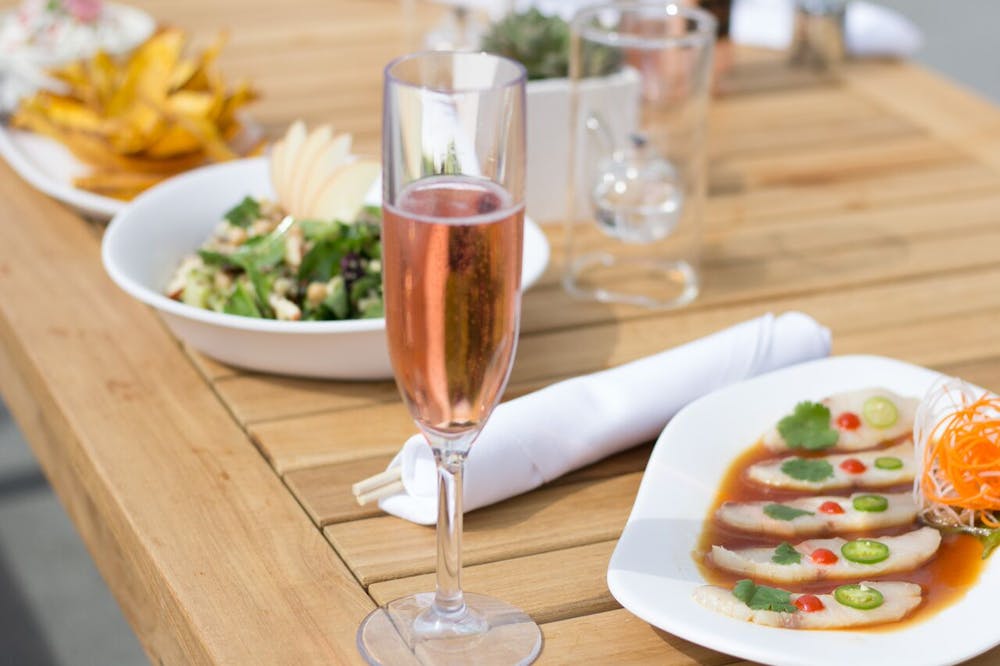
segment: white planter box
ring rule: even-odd
[[[569,166],[572,129],[570,83],[569,79],[550,79],[529,82],[526,87],[526,114],[527,162],[526,213],[538,222],[565,220],[569,214]],[[610,76],[585,80],[580,85],[581,112],[599,116],[611,135],[619,140],[635,128],[638,120],[640,81],[639,73],[630,67]],[[584,166],[576,159],[578,170]],[[585,192],[581,192],[580,197],[585,199]]]

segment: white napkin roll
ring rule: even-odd
[[[618,367],[563,381],[498,406],[471,450],[465,468],[464,509],[470,511],[531,490],[570,471],[655,438],[674,414],[691,401],[723,386],[776,369],[826,356],[830,348],[830,332],[804,313],[792,312],[776,317],[768,314],[681,346]],[[379,500],[381,509],[418,524],[435,524],[437,515],[436,471],[432,451],[420,434],[410,438],[388,467],[400,466],[405,491]]]

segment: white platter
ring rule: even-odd
[[[76,158],[70,150],[60,143],[48,137],[28,131],[0,126],[0,156],[26,181],[38,190],[96,220],[108,220],[125,210],[129,202],[98,194],[75,187],[72,183],[76,177],[87,175],[93,169]],[[249,147],[261,138],[261,129],[247,114],[241,114],[240,119],[244,128],[237,140],[237,148]]]
[[[183,257],[199,248],[228,210],[248,195],[273,197],[266,158],[252,158],[200,168],[172,178],[143,193],[113,219],[105,233],[101,250],[104,266],[111,277],[125,292],[157,309],[176,336],[210,356],[231,365],[271,373],[337,379],[379,379],[392,377],[386,344],[384,319],[292,322],[250,318],[204,310],[169,299],[161,292]],[[549,245],[543,232],[533,221],[525,219],[522,288],[528,288],[542,276],[549,261]]]
[[[691,641],[742,658],[777,665],[832,666],[874,664],[941,665],[961,662],[1000,644],[1000,626],[994,618],[996,592],[1000,587],[1000,560],[995,556],[987,563],[978,582],[960,600],[922,622],[878,631],[801,631],[766,627],[732,619],[703,608],[692,599],[693,590],[705,582],[692,556],[719,483],[735,457],[751,445],[771,425],[801,400],[818,400],[831,393],[879,385],[903,395],[921,397],[940,374],[886,357],[845,355],[794,366],[736,384],[699,399],[677,414],[663,431],[651,455],[630,516],[611,559],[607,576],[610,592],[628,610],[654,626]]]
[[[55,199],[69,205],[90,217],[101,220],[109,219],[126,207],[126,202],[73,187],[73,179],[78,176],[86,175],[91,169],[82,163],[63,145],[47,137],[26,131],[0,127],[0,156],[26,181],[38,190]]]

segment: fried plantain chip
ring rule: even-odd
[[[95,168],[93,174],[77,179],[76,186],[125,200],[170,175],[207,163],[232,159],[241,155],[231,144],[242,132],[239,111],[258,97],[258,93],[245,81],[229,90],[215,65],[227,38],[222,34],[195,56],[184,56],[185,36],[180,30],[167,28],[156,33],[123,61],[102,52],[85,61],[76,62],[50,73],[67,87],[68,93],[41,92],[22,100],[12,119],[12,125],[48,136],[65,145],[76,157]]]

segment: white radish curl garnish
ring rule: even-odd
[[[967,529],[973,532],[1000,527],[1000,398],[988,393],[980,394],[968,384],[956,378],[943,378],[935,383],[924,397],[917,411],[914,426],[914,439],[918,472],[914,482],[914,498],[921,518],[933,525]]]

